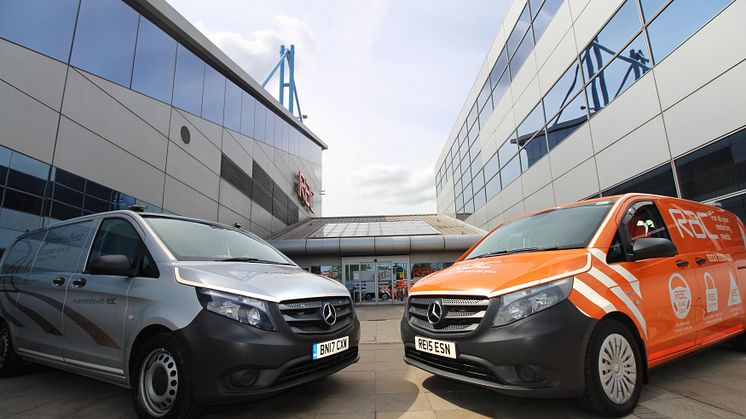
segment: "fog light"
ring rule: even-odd
[[[521,379],[526,382],[534,382],[541,381],[541,377],[538,372],[533,366],[527,365],[523,365],[518,368],[518,374]]]
[[[256,372],[251,370],[242,370],[234,373],[229,376],[228,379],[229,384],[234,387],[249,387],[255,383],[257,376]]]

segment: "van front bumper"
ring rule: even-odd
[[[237,403],[265,398],[289,389],[318,379],[340,370],[358,361],[358,347],[360,336],[360,326],[357,316],[348,327],[336,333],[325,335],[301,336],[290,331],[285,325],[278,325],[279,331],[270,332],[258,329],[204,310],[202,310],[192,323],[179,331],[188,344],[191,359],[193,391],[195,399],[202,404],[216,404]],[[349,348],[343,352],[316,360],[312,360],[312,348],[315,343],[327,342],[345,336],[349,337]]]
[[[492,323],[497,308],[493,303],[476,331],[466,334],[434,334],[410,325],[406,312],[401,323],[401,334],[405,349],[404,362],[439,376],[488,388],[502,394],[521,397],[550,398],[567,398],[581,395],[585,386],[584,370],[587,342],[597,321],[581,313],[568,299],[555,306],[523,319],[505,326],[493,327]],[[417,351],[414,344],[415,335],[443,341],[455,342],[457,358],[452,359]]]

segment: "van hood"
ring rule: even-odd
[[[175,266],[176,281],[185,285],[207,288],[273,302],[321,297],[350,297],[349,291],[337,281],[310,273],[296,266],[238,262],[177,262]]]
[[[450,267],[427,276],[412,286],[411,293],[425,294],[429,293],[444,294],[497,296],[553,280],[579,274],[589,270],[591,265],[589,252],[585,249],[572,249],[551,251],[520,253],[458,262]]]

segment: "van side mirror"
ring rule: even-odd
[[[663,257],[671,257],[677,255],[677,250],[675,245],[671,240],[664,238],[641,238],[635,241],[633,245],[633,261]]]
[[[117,254],[115,255],[101,255],[92,260],[88,268],[90,274],[95,275],[102,275],[121,276],[130,277],[135,275],[131,267],[129,259],[126,255]]]

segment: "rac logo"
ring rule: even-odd
[[[668,211],[674,221],[678,231],[682,238],[686,236],[698,239],[705,239],[709,238],[713,240],[718,240],[719,236],[708,231],[702,217],[708,217],[710,214],[703,212],[695,212],[687,210],[683,210],[672,208]]]
[[[298,197],[303,205],[307,208],[313,213],[313,198],[314,194],[311,188],[310,184],[304,174],[300,170],[297,175],[297,193]]]

